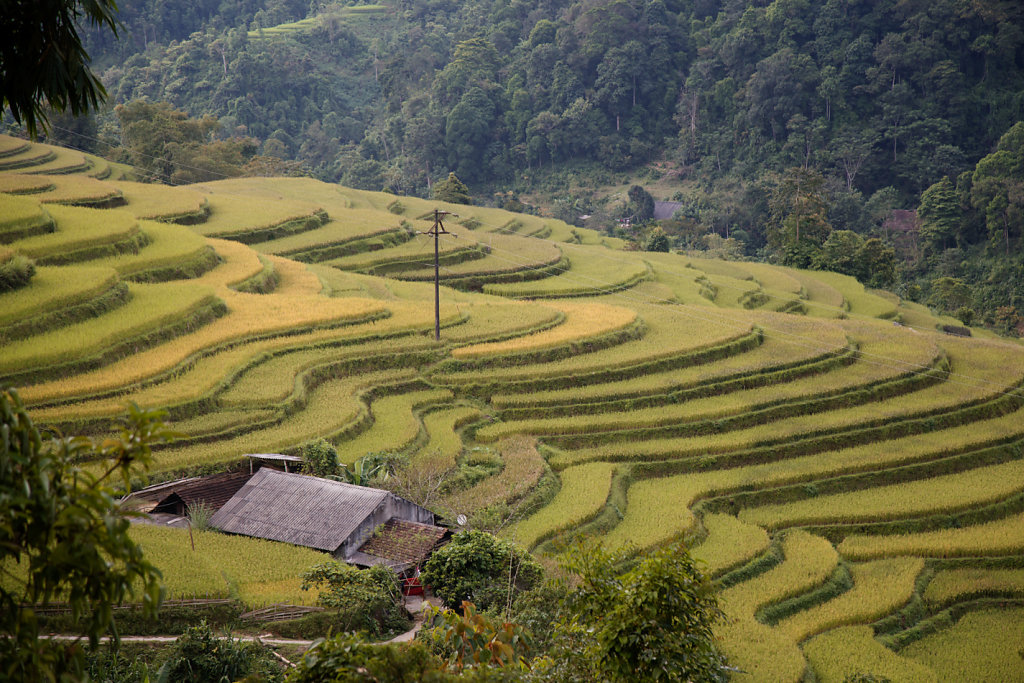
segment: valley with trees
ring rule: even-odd
[[[1014,1],[829,2],[392,0],[379,4],[250,0],[118,2],[65,1],[80,33],[47,35],[89,53],[91,68],[64,82],[50,65],[28,80],[11,66],[37,53],[0,48],[5,133],[0,135],[0,475],[0,678],[124,680],[372,680],[581,681],[614,680],[857,681],[1022,681],[1024,641],[1024,126],[1024,11]],[[382,643],[412,626],[399,576],[383,565],[359,571],[316,549],[218,531],[205,504],[189,509],[187,529],[138,523],[129,490],[188,477],[224,477],[250,469],[252,454],[283,454],[317,477],[385,490],[429,510],[455,534],[419,568],[437,598],[412,644]],[[182,635],[174,645],[101,647],[101,635]],[[294,643],[277,647],[218,638],[226,630]],[[262,621],[269,605],[296,609],[285,621]],[[435,245],[430,230],[440,209],[446,230]],[[77,642],[38,637],[48,632],[79,633]],[[10,25],[41,21],[21,7]]]

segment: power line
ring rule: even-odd
[[[858,354],[866,364],[923,374],[935,370],[932,366],[859,350]],[[701,308],[702,316],[695,313],[696,307],[683,309],[679,308],[672,309],[681,315],[708,323],[729,326],[735,325],[746,326],[748,322],[730,318],[723,309]],[[1021,389],[1005,390],[1004,384],[960,373],[949,372],[946,379],[952,384],[973,388],[988,386],[1001,388],[995,393],[999,395],[1020,396],[1024,395]],[[821,345],[817,339],[780,330],[767,325],[761,325],[776,336],[791,337],[780,341],[796,346],[827,352],[832,349]],[[648,296],[646,300],[622,291],[610,291],[608,295],[643,304],[678,304],[679,302],[668,299]],[[530,269],[532,264],[505,258],[496,257],[498,260]],[[578,282],[584,280],[601,284],[614,284],[587,276],[575,275]],[[561,276],[565,276],[572,271],[565,271]],[[916,331],[911,328],[903,326],[908,331]]]
[[[606,259],[618,264],[628,263],[624,258],[614,256],[612,249],[606,252],[591,248],[597,245],[586,245],[552,240],[536,235],[520,235],[512,233],[519,237],[541,240],[560,248],[588,249],[588,256]],[[745,322],[729,318],[723,309],[705,309],[706,315],[702,317],[694,314],[692,310],[675,309],[683,315],[716,325],[745,325]],[[826,347],[821,346],[814,338],[775,329],[768,325],[762,325],[766,330],[790,339],[781,341],[795,345],[825,351]],[[883,355],[860,352],[862,356],[872,356],[881,360],[868,362],[884,365],[891,367],[917,368],[922,371],[930,371],[932,367],[922,364],[916,364]],[[453,234],[445,230],[435,235],[435,338],[439,340],[439,331],[437,323],[439,319],[439,266],[437,260],[439,256],[437,241],[440,234]],[[970,382],[956,381],[965,386],[1004,386],[996,382],[951,372],[949,378],[962,378]],[[631,297],[620,291],[608,293],[639,303],[679,303],[672,300],[649,296],[647,300]],[[613,287],[617,284],[566,270],[560,276],[567,276]],[[137,171],[154,178],[165,179],[169,185],[178,186],[165,174],[147,171],[131,164],[126,164]],[[175,164],[181,167],[214,175],[227,179],[234,176],[199,167],[182,164]],[[493,257],[493,250],[514,252],[490,245],[492,257],[529,269],[541,269],[531,264]],[[60,130],[85,139],[106,144],[103,140],[54,125],[54,130]],[[478,223],[499,232],[504,226],[486,222],[477,218]],[[849,317],[875,321],[879,320],[870,316],[850,313]],[[690,274],[658,266],[666,273],[685,276]],[[833,307],[810,301],[801,301],[805,304],[832,310]],[[782,297],[762,291],[770,299],[783,301]],[[738,287],[722,282],[719,286],[740,291]],[[998,392],[1007,395],[1020,395],[1020,390]],[[144,157],[156,160],[161,158],[152,155],[138,154]],[[68,147],[87,154],[91,152],[68,145]],[[905,329],[917,331],[919,329],[909,325],[902,325]],[[708,315],[713,316],[717,314],[720,319],[716,320]],[[433,235],[433,228],[425,234]]]
[[[434,293],[435,315],[435,341],[440,341],[440,313],[439,272],[439,239],[441,235],[447,235],[451,234],[445,228],[441,219],[450,213],[435,208],[433,212],[434,222],[432,227],[426,234],[434,238]]]
[[[565,247],[572,249],[590,249],[599,245],[588,245],[570,242],[561,242],[532,234],[528,235],[517,235],[520,237],[539,240],[556,246],[560,248]],[[591,257],[602,258],[619,264],[627,262],[613,254],[622,252],[610,249],[606,252],[595,249],[587,253]],[[802,305],[831,312],[837,308],[826,304],[803,299],[798,299]],[[750,273],[751,279],[762,287],[761,291],[768,299],[783,302],[793,301],[793,299],[783,298],[775,294],[765,291],[762,284]],[[662,272],[685,277],[690,274],[668,267],[658,266]],[[877,321],[875,317],[844,311],[845,317]],[[478,220],[479,224],[490,228],[494,232],[501,232],[505,226]],[[721,287],[741,293],[745,291],[729,283],[716,283],[716,287]],[[921,328],[901,323],[903,327],[929,332],[934,331],[928,328]],[[714,277],[714,274],[700,271],[706,275]],[[737,264],[748,263],[740,260]]]

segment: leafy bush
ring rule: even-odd
[[[666,252],[670,251],[670,245],[668,237],[664,230],[660,227],[655,227],[648,232],[643,246],[645,251]]]
[[[333,445],[323,439],[306,444],[302,449],[303,468],[310,475],[321,477],[327,477],[338,473],[338,454]]]
[[[401,588],[397,577],[393,571],[381,564],[366,570],[360,570],[350,565],[334,561],[329,561],[315,566],[302,575],[304,591],[316,587],[321,591],[317,602],[324,607],[337,610],[338,626],[346,630],[365,630],[375,634],[404,629],[408,623],[407,615],[399,603],[401,598]]]
[[[205,620],[198,625],[189,629],[175,642],[168,659],[158,671],[157,683],[176,683],[191,682],[198,683],[230,681],[253,675],[266,682],[283,680],[280,671],[261,647],[253,643],[246,644],[226,638],[218,638]]]
[[[434,623],[433,630],[448,652],[447,662],[450,669],[458,671],[486,666],[497,667],[512,666],[528,668],[527,654],[532,648],[532,634],[521,625],[508,622],[501,623],[477,612],[473,603],[463,602],[460,613],[446,609],[428,611],[428,619]]]
[[[473,602],[481,611],[509,604],[513,595],[538,585],[543,575],[543,569],[528,553],[510,543],[483,532],[470,530],[457,534],[450,543],[435,551],[426,564],[421,578],[449,608],[455,609],[465,601]]]
[[[473,204],[467,187],[452,171],[446,179],[437,183],[433,187],[432,192],[433,198],[442,201],[459,204]]]
[[[307,651],[297,666],[288,676],[289,683],[325,683],[332,682],[381,681],[435,683],[452,680],[450,676],[441,670],[441,663],[421,643],[380,645],[366,642],[350,635],[340,635],[317,643]]]
[[[13,290],[27,285],[31,278],[35,273],[35,264],[31,259],[10,250],[0,250],[0,293]]]
[[[721,616],[712,587],[697,568],[695,562],[681,545],[664,547],[647,556],[634,568],[621,575],[616,568],[625,557],[580,544],[570,549],[564,566],[578,575],[579,583],[564,600],[570,619],[558,624],[569,640],[582,639],[584,659],[602,681],[716,681],[725,679],[724,661],[713,645],[712,627]]]
[[[973,321],[975,314],[974,310],[967,306],[961,306],[954,311],[953,315],[962,322],[964,326],[969,326]]]

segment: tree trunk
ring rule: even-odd
[[[699,95],[695,92],[692,97],[689,114],[690,122],[691,144],[695,144],[695,132],[697,127],[697,123],[699,102]]]

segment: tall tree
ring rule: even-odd
[[[927,249],[936,252],[941,251],[952,245],[959,234],[963,216],[954,185],[948,177],[944,178],[928,188],[922,195],[918,215],[920,222],[920,234]]]
[[[478,87],[474,87],[466,92],[447,116],[445,132],[445,146],[447,150],[449,167],[453,168],[464,177],[472,179],[480,178],[484,173],[483,163],[484,153],[490,140],[495,113],[494,106],[483,90]]]
[[[638,95],[643,84],[642,79],[647,72],[645,47],[635,40],[631,40],[622,45],[610,48],[597,68],[598,77],[595,83],[597,100],[605,107],[609,115],[615,118],[616,130],[621,129],[621,117],[639,104]]]
[[[644,222],[650,220],[654,214],[654,198],[642,186],[634,185],[628,191],[629,202],[627,209],[632,217],[637,222]]]
[[[836,165],[842,170],[847,187],[847,191],[852,191],[854,187],[854,182],[859,172],[871,155],[878,137],[876,133],[869,127],[863,126],[856,128],[849,126],[840,131],[833,137],[829,147],[829,152]]]
[[[786,172],[772,194],[770,205],[771,218],[768,235],[769,246],[779,254],[787,265],[807,268],[832,229],[828,219],[828,201],[824,186],[825,182],[821,174],[812,169],[792,168]]]
[[[996,151],[980,160],[972,176],[971,193],[972,204],[983,215],[992,243],[1002,242],[1006,255],[1010,253],[1011,235],[1020,235],[1024,230],[1024,122],[1018,122],[1000,138]]]

